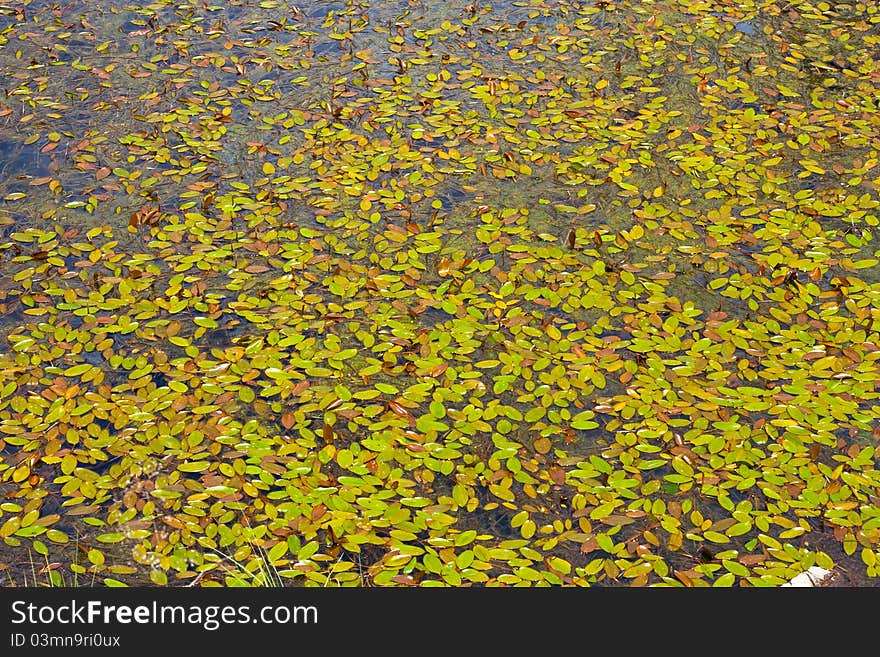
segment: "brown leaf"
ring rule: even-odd
[[[295,385],[291,391],[291,394],[297,395],[307,389],[310,385],[309,381],[305,380],[299,382]]]
[[[582,543],[580,547],[580,552],[583,554],[587,554],[600,548],[595,537],[591,536],[590,538]]]
[[[60,562],[53,562],[49,563],[38,571],[38,574],[44,574],[50,571],[55,570],[62,567],[64,565]]]
[[[744,555],[738,558],[739,563],[745,566],[751,566],[762,562],[767,559],[767,555],[761,554],[755,554],[751,555]]]
[[[551,442],[548,438],[544,437],[540,437],[533,442],[533,446],[536,451],[541,454],[545,454],[549,452],[552,446]]]
[[[862,359],[858,352],[850,348],[843,348],[843,354],[847,356],[852,362],[860,363]]]
[[[412,416],[411,415],[408,410],[397,402],[393,401],[389,401],[388,406],[390,410],[399,416],[408,418]]]
[[[693,582],[689,576],[685,572],[679,571],[674,571],[674,576],[678,579],[687,587],[692,587],[694,586]]]
[[[553,466],[548,469],[548,474],[553,481],[559,485],[565,484],[566,474],[565,470],[561,467]]]

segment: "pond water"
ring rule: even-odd
[[[151,3],[23,1],[0,4],[0,577],[6,584],[380,586],[777,586],[814,564],[836,571],[838,582],[876,587],[880,557],[878,188],[880,11],[872,3],[635,1],[329,2],[158,0]]]

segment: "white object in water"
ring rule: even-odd
[[[831,577],[832,572],[817,566],[813,566],[806,571],[801,573],[782,585],[783,587],[787,586],[796,587],[817,587],[824,586]]]

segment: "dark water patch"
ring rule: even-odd
[[[121,458],[117,456],[111,456],[103,460],[95,459],[88,461],[84,461],[82,460],[78,462],[78,467],[91,471],[96,474],[101,475],[107,473],[113,464]]]
[[[720,290],[714,290],[709,287],[710,280],[710,273],[701,267],[694,268],[691,272],[677,276],[670,280],[666,288],[666,296],[678,298],[681,303],[689,301],[693,303],[695,308],[703,311],[704,316],[712,312],[723,309],[729,313],[732,317],[743,318],[749,317],[752,313],[747,301],[722,295]]]
[[[40,152],[43,145],[38,141],[31,144],[24,144],[20,142],[5,140],[0,140],[0,184],[13,179],[22,180],[27,180],[31,177],[38,177],[48,175],[50,171],[49,167],[52,161],[52,155]],[[7,188],[7,191],[22,191]],[[27,188],[26,181],[21,187]]]
[[[323,57],[334,56],[338,57],[341,52],[344,52],[344,48],[341,46],[341,42],[335,41],[323,41],[312,45],[312,51],[316,57]]]
[[[417,317],[419,322],[422,326],[432,328],[454,319],[454,315],[450,314],[441,308],[429,307]]]
[[[464,200],[464,194],[458,190],[458,195],[461,200],[457,202],[454,199],[453,193],[447,194],[442,194],[435,197],[439,200],[441,204],[441,209],[448,212],[453,210],[456,206]]]
[[[224,21],[234,24],[236,22],[245,14],[245,10],[249,2],[226,2],[224,4],[223,17]]]
[[[741,21],[734,24],[734,29],[738,32],[751,36],[758,34],[759,28],[753,21]]]
[[[205,332],[201,339],[202,344],[207,348],[225,348],[234,345],[234,338],[244,333],[244,329],[239,326],[232,329],[221,328],[209,330]]]
[[[302,13],[309,20],[326,19],[331,12],[338,14],[346,10],[346,3],[340,2],[318,2],[314,3],[308,3],[309,6],[305,8],[300,8]]]
[[[761,104],[754,102],[745,102],[740,98],[736,97],[729,100],[727,104],[727,108],[732,111],[737,111],[751,109],[755,112],[756,115],[766,114],[766,110]]]
[[[606,430],[603,416],[597,414],[596,420],[600,426],[594,429],[576,431],[574,440],[558,441],[557,448],[564,451],[569,456],[575,456],[587,458],[591,455],[598,455],[610,443],[614,441],[614,434]],[[597,391],[597,395],[619,394],[623,392],[623,388],[613,380],[608,378],[609,388]]]
[[[13,12],[13,9],[9,7],[0,7],[0,31],[4,30],[9,27],[18,24],[20,21]]]
[[[473,199],[472,195],[464,191],[459,185],[453,184],[447,184],[444,188],[444,193],[438,196],[438,197],[444,205],[444,209],[451,210]]]
[[[484,508],[486,504],[498,501],[490,492],[487,486],[477,483],[474,487],[474,491],[481,503],[472,513],[462,515],[456,525],[460,531],[475,530],[479,533],[489,531],[499,540],[520,538],[519,530],[512,526],[512,520],[514,513],[504,507],[489,509]]]
[[[4,303],[7,308],[6,313],[0,313],[0,336],[3,340],[0,344],[0,353],[4,352],[4,346],[5,340],[9,333],[13,331],[27,320],[23,312],[25,308],[18,300],[18,294],[10,294],[0,291],[0,303]]]
[[[85,362],[89,363],[94,366],[98,367],[107,366],[107,361],[101,352],[93,350],[84,350],[80,352],[80,354]]]

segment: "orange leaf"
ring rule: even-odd
[[[411,415],[407,409],[398,403],[394,401],[389,401],[388,405],[391,411],[398,415],[402,417],[411,417]]]

